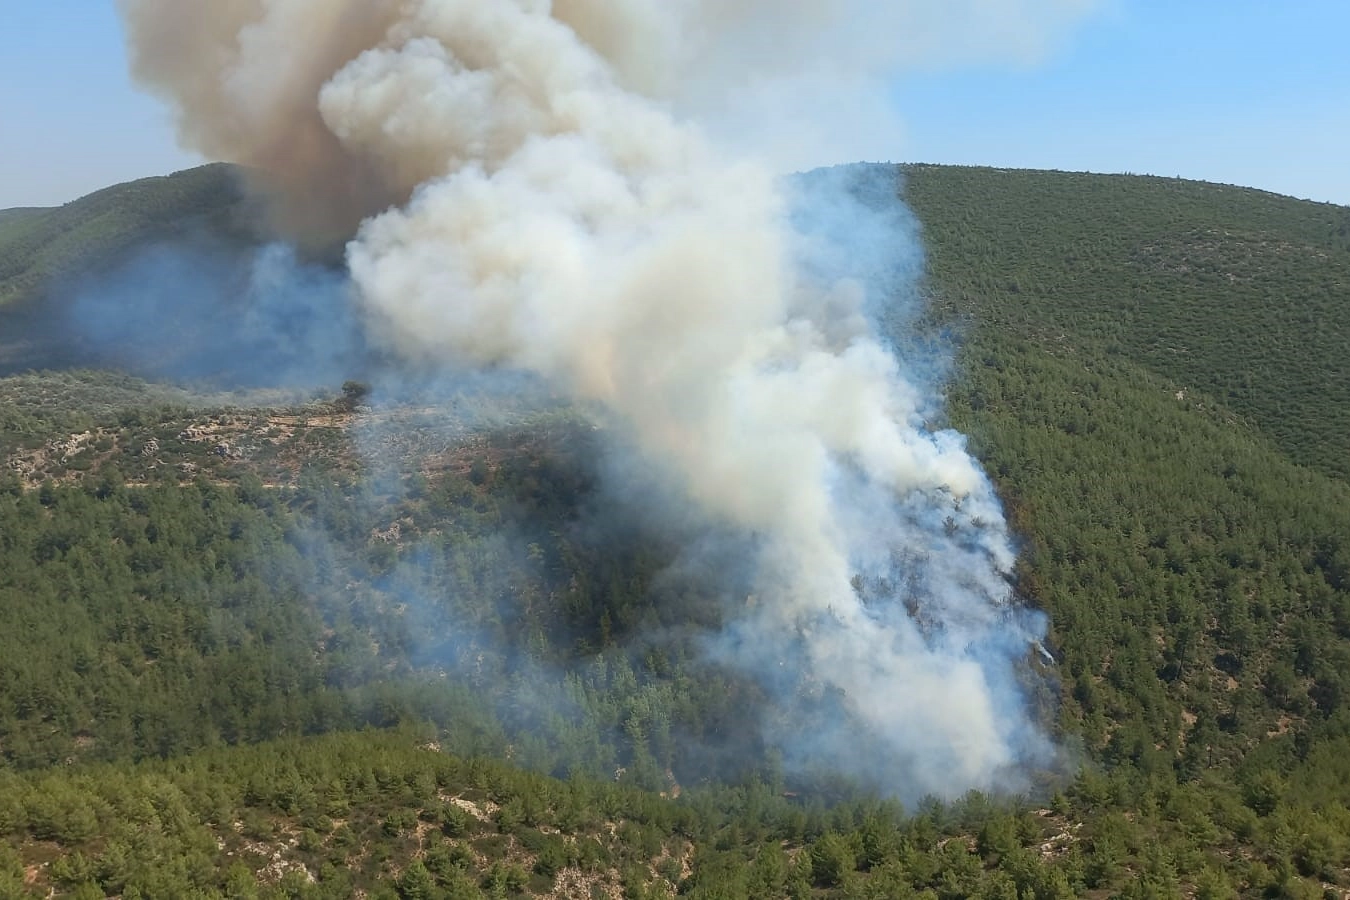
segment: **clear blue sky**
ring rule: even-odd
[[[895,160],[1173,175],[1253,186],[1306,198],[1350,204],[1350,0],[1101,0],[1101,7],[1037,66],[1021,68],[1006,65],[907,75],[893,95],[907,135],[893,155]],[[155,101],[137,93],[126,76],[120,30],[111,0],[0,0],[0,207],[59,204],[110,183],[150,174],[163,174],[201,161],[176,149],[167,115]]]

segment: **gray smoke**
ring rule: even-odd
[[[116,265],[61,289],[52,307],[58,310],[60,340],[79,352],[82,365],[105,362],[146,377],[164,377],[221,387],[282,387],[312,389],[340,384],[369,365],[361,320],[354,306],[351,287],[343,272],[297,259],[292,247],[275,243],[257,248],[243,248],[202,235],[185,235],[140,249]]]
[[[299,237],[321,243],[356,228],[346,260],[376,340],[412,362],[511,366],[538,374],[613,428],[716,526],[754,535],[754,594],[715,651],[766,674],[785,666],[840,693],[851,717],[906,764],[893,776],[913,793],[952,794],[1003,785],[1018,765],[1047,747],[1023,708],[1015,672],[1042,623],[1012,608],[1007,579],[1014,559],[997,498],[958,434],[928,427],[938,407],[931,378],[876,330],[875,313],[913,282],[879,253],[914,260],[894,186],[875,170],[793,203],[765,162],[797,133],[765,98],[825,98],[829,86],[848,85],[864,94],[831,99],[872,114],[882,107],[865,88],[902,65],[939,65],[990,51],[1025,58],[1084,10],[1082,0],[980,0],[878,4],[849,0],[228,0],[121,0],[139,77],[176,104],[183,141],[204,154],[249,165],[277,195],[279,221]],[[750,101],[770,112],[746,117]]]

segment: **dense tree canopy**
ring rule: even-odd
[[[921,220],[930,255],[928,335],[957,343],[947,409],[997,483],[1022,546],[1018,592],[1050,615],[1053,665],[1038,682],[1067,762],[1028,798],[981,797],[900,810],[872,785],[784,769],[747,711],[765,709],[763,690],[697,653],[699,636],[721,623],[698,572],[663,578],[680,542],[606,494],[596,468],[599,437],[577,413],[549,406],[499,408],[484,429],[483,398],[458,398],[443,409],[373,407],[355,380],[326,400],[198,393],[106,373],[39,373],[0,382],[0,896],[78,896],[456,897],[534,895],[661,897],[1316,897],[1350,889],[1350,387],[1341,357],[1350,320],[1350,245],[1346,210],[1232,188],[1161,179],[909,167],[903,194]]]

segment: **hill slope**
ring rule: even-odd
[[[217,164],[108,189],[58,209],[13,211],[0,225],[0,375],[47,368],[108,368],[147,376],[233,387],[291,387],[342,382],[362,369],[364,349],[357,324],[348,312],[344,275],[330,265],[268,239],[255,205],[241,191],[238,171]]]
[[[942,285],[942,302],[987,329],[1006,331],[1054,353],[1068,345],[1140,364],[1166,378],[1176,391],[1201,391],[1258,426],[1293,460],[1350,478],[1350,366],[1344,365],[1345,347],[1350,346],[1350,208],[1297,200],[1251,189],[1164,178],[916,165],[905,167],[905,198],[922,222],[934,283]],[[259,239],[233,173],[227,166],[214,165],[106,189],[56,209],[0,210],[0,309],[0,372],[87,365],[90,359],[121,360],[147,351],[140,346],[123,353],[76,338],[61,323],[62,286],[169,236],[193,233],[231,244]]]
[[[94,270],[136,246],[199,226],[235,234],[251,234],[243,208],[244,203],[235,174],[229,166],[213,164],[162,177],[153,177],[110,187],[59,207],[0,210],[0,305],[34,300],[52,280]]]
[[[982,328],[1015,335],[1050,353],[1076,352],[1127,360],[1162,375],[1179,391],[1201,391],[1258,425],[1293,459],[1342,477],[1350,476],[1350,368],[1344,361],[1350,342],[1350,208],[1298,200],[1249,189],[1173,179],[931,166],[909,166],[905,197],[924,225],[931,270],[945,297]]]
[[[389,409],[185,393],[93,372],[0,379],[0,567],[0,759],[24,774],[0,775],[1,894],[29,874],[35,890],[118,891],[137,852],[193,864],[154,875],[214,897],[259,882],[265,896],[335,896],[358,886],[382,897],[565,892],[558,880],[589,875],[597,896],[758,896],[1313,897],[1350,887],[1350,487],[1338,457],[1349,410],[1333,335],[1347,326],[1345,210],[1238,189],[1168,180],[911,166],[904,190],[927,234],[932,326],[959,336],[948,409],[998,484],[1023,545],[1019,590],[1050,614],[1057,666],[1038,684],[1079,773],[1047,785],[1044,807],[1003,809],[979,797],[904,822],[823,776],[785,778],[755,729],[764,698],[755,685],[700,661],[697,636],[720,620],[706,586],[666,576],[676,548],[625,518],[623,541],[596,531],[595,432],[564,409],[499,418],[470,415],[467,401]],[[459,764],[426,753],[427,733],[318,738],[255,749],[217,746],[400,723],[429,727],[447,752],[490,755],[570,779],[567,789],[491,767],[495,798],[534,803],[531,820],[486,818],[459,836],[443,830],[440,803],[467,800]],[[122,823],[174,792],[150,845],[136,845]],[[580,791],[588,818],[563,827],[555,801]],[[1265,360],[1258,391],[1231,387],[1246,360]],[[694,785],[676,805],[652,793],[617,796],[613,780],[653,792]],[[354,798],[345,831],[326,806],[334,794]],[[385,470],[371,471],[356,448],[374,446]],[[530,873],[548,846],[561,869]],[[830,698],[806,698],[802,710],[827,716]]]

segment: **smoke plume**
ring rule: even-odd
[[[996,785],[1046,747],[1018,696],[1017,669],[1043,626],[1011,604],[1007,578],[1014,560],[998,502],[960,435],[927,426],[938,408],[931,380],[877,331],[875,312],[900,297],[912,275],[885,261],[914,259],[891,169],[862,169],[806,181],[795,201],[765,163],[797,133],[785,117],[812,113],[765,97],[824,98],[823,86],[846,85],[862,93],[829,101],[873,113],[881,107],[867,88],[901,67],[949,64],[991,52],[1029,59],[1082,11],[1084,0],[977,0],[880,4],[851,0],[309,0],[121,0],[138,77],[176,105],[183,142],[210,156],[248,165],[277,199],[278,224],[295,237],[320,244],[349,235],[347,263],[375,340],[417,363],[515,367],[539,374],[615,430],[716,526],[753,535],[755,592],[713,650],[756,672],[791,667],[807,683],[835,688],[853,720],[891,750],[908,793],[952,794]],[[887,123],[858,122],[860,128],[892,134]]]

